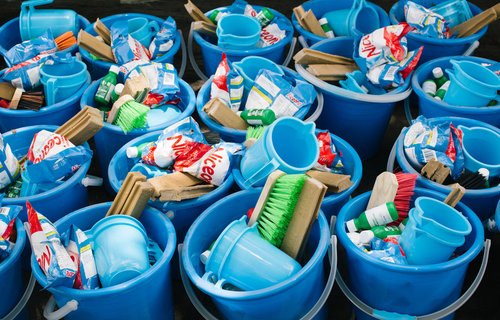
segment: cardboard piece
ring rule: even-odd
[[[24,91],[23,89],[16,88],[12,97],[9,105],[9,109],[17,109],[21,99],[22,95]]]
[[[353,59],[347,57],[325,53],[320,51],[308,48],[302,48],[293,58],[295,63],[307,65],[312,64],[331,64],[352,65],[356,65]]]
[[[135,99],[130,95],[123,95],[116,101],[114,103],[108,115],[107,122],[112,124],[118,114],[118,112],[121,106],[130,101]]]
[[[317,219],[321,204],[328,188],[324,184],[313,178],[310,178],[305,181],[304,186],[300,195],[291,220],[281,246],[280,249],[296,260],[300,261],[302,258],[309,234],[314,221]]]
[[[214,24],[195,4],[190,1],[192,0],[188,0],[188,2],[184,5],[186,10],[190,16],[191,16],[194,21],[203,21],[209,24],[215,25]]]
[[[487,25],[497,20],[500,16],[500,3],[497,4],[484,11],[468,20],[454,27],[450,30],[450,34],[456,34],[457,38],[461,38],[466,37],[472,35],[476,33]]]
[[[399,185],[395,174],[391,172],[386,171],[379,174],[376,178],[372,191],[366,210],[370,209],[388,202],[393,202],[395,199]]]
[[[301,20],[306,29],[316,35],[327,38],[326,37],[326,35],[320,24],[318,20],[311,9],[309,9],[303,16],[302,14]]]
[[[148,182],[153,186],[153,198],[158,199],[161,201],[178,201],[195,198],[210,192],[215,188],[215,186],[206,184],[205,182],[189,174],[181,172],[176,172],[148,179]]]
[[[133,217],[139,219],[141,215],[149,200],[153,194],[153,187],[147,182],[139,181],[133,186],[129,195],[125,201],[122,209],[120,212],[120,214],[128,215]]]
[[[168,189],[163,189],[160,194],[159,201],[181,201],[183,200],[197,198],[210,192],[214,190],[215,186],[211,185],[203,184],[205,185],[199,185],[187,187],[172,188]]]
[[[327,187],[327,191],[333,193],[339,193],[344,191],[348,189],[352,185],[351,176],[349,175],[336,174],[334,173],[315,170],[311,170],[307,172],[306,171],[306,175],[317,180],[322,183]]]
[[[465,193],[465,188],[463,188],[460,184],[456,183],[452,185],[451,186],[451,190],[447,197],[445,198],[444,203],[445,203],[452,207],[455,207],[457,203],[461,200]]]
[[[141,182],[146,182],[146,176],[138,172],[129,172],[126,177],[113,202],[106,215],[107,216],[115,214],[121,214],[128,208],[123,208],[128,198],[132,196],[131,193],[136,183]]]
[[[65,123],[56,129],[55,133],[61,134],[68,139],[75,145],[80,145],[87,141],[91,138],[100,130],[104,127],[104,125],[100,111],[98,109],[87,106],[81,110],[74,116]]]
[[[124,87],[122,92],[120,96],[121,97],[128,95],[132,96],[137,102],[142,103],[151,89],[148,79],[142,74],[129,78],[125,82]]]
[[[247,123],[239,116],[227,106],[224,102],[217,98],[214,98],[207,102],[202,109],[210,118],[217,122],[226,127],[235,129],[246,130],[248,127]]]
[[[310,73],[320,79],[325,80],[329,80],[333,81],[338,80],[345,78],[346,74],[354,71],[358,69],[356,65],[327,64],[311,64],[305,69]]]
[[[0,82],[0,98],[2,99],[9,100],[9,102],[12,98],[16,90],[17,89],[13,86],[12,86],[10,82]]]
[[[97,38],[88,33],[81,29],[78,35],[78,45],[98,57],[106,61],[115,63],[115,59],[110,46],[103,42],[98,40]]]
[[[297,7],[293,8],[293,12],[297,21],[301,27],[307,30],[307,28],[303,21],[302,22],[302,17],[304,16],[306,12],[305,11],[301,5],[300,5]]]
[[[443,164],[436,160],[432,159],[421,169],[421,175],[427,178],[440,184],[442,184],[450,174],[451,172],[450,168],[444,166]]]
[[[196,31],[209,36],[216,37],[217,37],[216,32],[216,27],[213,23],[211,24],[208,23],[204,21],[196,21],[192,23],[193,27],[193,31]]]
[[[100,36],[107,45],[111,45],[111,36],[109,28],[108,28],[98,17],[93,26],[94,31]]]

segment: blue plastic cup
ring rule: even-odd
[[[480,64],[475,62],[464,60],[456,60],[452,59],[450,62],[454,69],[454,73],[456,80],[460,82],[470,90],[489,97],[493,99],[497,95],[497,91],[500,90],[500,77],[491,70]]]
[[[471,225],[463,215],[454,208],[434,198],[421,196],[415,200],[415,207],[411,209],[417,227],[422,230],[431,234],[440,239],[455,243],[460,243],[471,231]]]
[[[433,12],[442,16],[448,23],[449,28],[452,28],[461,23],[465,22],[473,16],[470,8],[466,0],[448,0],[440,3],[430,8]]]
[[[159,24],[155,21],[150,21],[143,17],[132,18],[132,19],[128,20],[128,27],[129,35],[140,42],[143,45],[147,47],[150,45],[151,41],[154,36],[160,29]]]
[[[93,241],[93,247],[96,267],[102,287],[108,287],[122,283],[132,279],[142,274],[150,268],[148,253],[148,238],[143,225],[136,219],[130,216],[122,215],[111,215],[100,220],[91,228],[90,235]]]
[[[495,177],[500,175],[500,135],[497,133],[487,128],[479,127],[467,127],[460,125],[457,127],[462,130],[463,134],[462,142],[465,161],[465,168],[472,172],[476,172],[481,168],[485,168],[489,170],[490,174],[490,178]]]
[[[283,75],[285,74],[282,68],[277,64],[269,59],[258,56],[249,56],[244,58],[240,61],[232,63],[233,66],[244,79],[244,87],[247,92],[253,87],[255,79],[260,70],[265,69]]]
[[[313,167],[317,161],[319,154],[319,149],[317,140],[315,134],[315,123],[306,123],[296,118],[290,117],[284,117],[277,120],[267,128],[263,135],[253,146],[248,149],[242,157],[240,164],[240,170],[246,184],[254,186],[263,186],[268,175],[278,169],[289,174],[304,173]]]
[[[366,5],[365,0],[355,0],[351,8],[347,9],[329,11],[322,16],[327,19],[328,23],[331,27],[336,37],[341,36],[354,36],[360,33],[365,34],[372,32],[380,27],[379,15],[375,8]]]
[[[257,229],[257,223],[251,227],[247,227],[246,216],[244,216],[238,220],[233,221],[229,226],[225,228],[216,241],[209,256],[205,267],[207,272],[203,277],[211,281],[216,280],[212,277],[215,275],[217,280],[215,286],[223,288],[229,284],[246,291],[263,289],[286,280],[301,270],[300,264],[285,253],[262,238]]]
[[[72,63],[63,63],[50,65],[44,64],[40,69],[40,80],[44,87],[44,93],[47,105],[49,106],[57,103],[69,98],[79,91],[82,86],[84,85],[88,78],[87,65],[76,58]]]
[[[76,12],[72,10],[62,9],[51,9],[35,10],[35,6],[53,3],[53,0],[31,0],[22,2],[19,23],[21,37],[23,41],[32,39],[37,37],[44,33],[47,29],[51,30],[54,37],[57,37],[68,31],[72,31],[74,35],[78,35],[79,25],[78,16]]]
[[[236,49],[243,50],[252,49],[256,47],[259,40],[260,40],[261,26],[257,19],[243,14],[229,14],[222,17],[218,22],[216,33],[218,37],[218,47],[226,49]]]

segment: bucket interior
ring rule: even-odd
[[[418,202],[424,218],[429,219],[433,222],[437,223],[441,227],[452,232],[465,233],[469,230],[469,226],[465,219],[451,207],[435,201],[433,199],[421,198]]]
[[[495,87],[499,90],[500,84],[500,78],[495,74],[486,68],[480,66],[475,63],[468,61],[462,61],[458,63],[458,65],[462,72],[469,76],[471,80],[483,85]],[[466,85],[466,83],[463,84]]]
[[[466,138],[464,135],[463,143],[464,147],[467,151],[468,154],[472,156],[475,160],[488,165],[496,166],[500,165],[500,136],[494,134],[490,134],[488,138],[484,133],[476,134],[470,132],[466,135],[471,136]]]

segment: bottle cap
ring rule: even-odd
[[[109,70],[109,71],[113,73],[118,74],[120,69],[119,70],[119,66],[116,65],[112,65]]]
[[[346,222],[346,226],[349,232],[356,232],[358,230],[355,225],[354,220],[353,218],[352,220],[350,220]]]
[[[121,95],[122,91],[123,93],[124,85],[121,83],[120,83],[116,85],[114,91],[117,95]]]
[[[270,21],[272,21],[274,18],[275,17],[273,13],[267,8],[263,8],[262,11],[261,11],[264,16]]]
[[[433,76],[437,79],[438,78],[440,78],[444,75],[442,69],[439,67],[435,67],[432,71]]]
[[[494,218],[489,218],[486,223],[487,230],[491,232],[495,231],[496,229],[496,220],[495,222]]]
[[[360,233],[354,232],[350,232],[348,233],[347,234],[348,238],[356,245],[360,245],[361,244],[360,239]]]
[[[366,245],[370,244],[371,240],[375,237],[374,232],[370,230],[365,230],[361,232],[360,235],[359,239],[361,244],[365,244]]]
[[[138,157],[138,153],[139,151],[137,147],[128,147],[126,150],[127,159],[128,158],[136,158]]]
[[[207,264],[205,263],[207,262],[211,252],[208,250],[204,251],[201,255],[200,253],[200,260],[203,264]]]
[[[103,178],[91,175],[88,175],[82,179],[82,185],[86,187],[91,186],[96,186],[94,187],[102,186],[103,184]]]

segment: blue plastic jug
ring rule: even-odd
[[[375,8],[366,5],[365,0],[355,0],[351,8],[347,9],[330,11],[324,14],[323,18],[326,18],[336,37],[343,36],[354,36],[358,34],[366,34],[372,32],[380,27],[379,15]]]
[[[225,49],[237,49],[244,50],[256,48],[257,44],[260,39],[261,27],[260,23],[255,18],[242,14],[229,14],[222,17],[218,22],[216,33],[218,37],[218,46]]]
[[[62,9],[51,9],[35,10],[35,6],[43,5],[52,3],[54,0],[32,0],[28,1],[24,1],[21,5],[20,19],[19,20],[21,37],[23,41],[32,39],[39,36],[49,28],[52,32],[53,36],[57,37],[68,31],[72,31],[74,35],[78,35],[79,25],[78,16],[76,12],[72,10]]]
[[[484,168],[488,169],[490,173],[490,177],[495,177],[500,175],[500,135],[497,133],[487,128],[479,127],[467,127],[460,125],[457,127],[462,130],[463,134],[462,144],[463,146],[465,162],[465,168],[473,172],[477,172],[480,168]]]
[[[450,0],[438,4],[430,8],[433,12],[442,16],[443,16],[448,23],[449,28],[452,28],[459,24],[464,22],[469,19],[473,16],[470,8],[466,0]]]
[[[272,71],[279,74],[284,75],[284,71],[279,65],[272,61],[268,59],[258,56],[249,56],[244,58],[240,61],[232,63],[232,65],[244,79],[244,84],[245,90],[249,91],[253,87],[254,81],[256,77],[260,70],[265,69]]]

